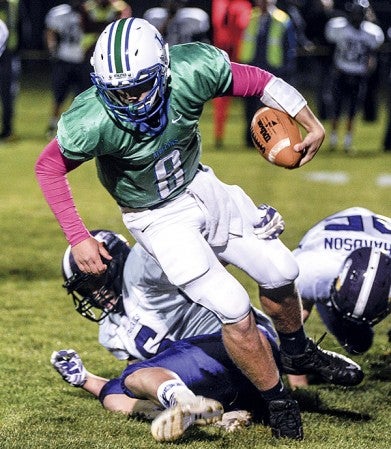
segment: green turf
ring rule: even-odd
[[[0,146],[0,295],[1,299],[0,328],[0,447],[5,449],[52,448],[155,448],[164,446],[153,441],[147,423],[131,421],[103,410],[98,402],[80,390],[70,387],[62,381],[49,364],[50,353],[55,349],[73,347],[79,351],[86,364],[91,370],[108,377],[118,374],[123,366],[101,348],[97,341],[97,327],[76,314],[61,285],[60,263],[66,243],[39,190],[33,175],[34,162],[45,144],[44,134],[49,115],[50,99],[48,91],[23,84],[18,100],[16,130],[18,141]],[[203,162],[212,166],[222,180],[242,186],[257,203],[267,202],[276,206],[285,218],[286,224],[283,240],[292,250],[308,227],[328,214],[353,205],[364,206],[391,217],[390,186],[378,186],[378,180],[381,175],[391,176],[391,157],[380,152],[385,116],[383,109],[377,122],[370,124],[359,122],[356,140],[357,154],[348,157],[341,151],[329,154],[326,144],[312,163],[298,170],[289,171],[271,166],[254,151],[242,146],[243,123],[239,101],[234,101],[223,150],[213,148],[211,107],[207,105],[201,124],[204,140]],[[269,429],[254,426],[234,434],[227,434],[213,428],[194,429],[180,443],[165,445],[193,449],[221,448],[244,449],[253,448],[384,449],[391,447],[390,417],[390,354],[386,334],[391,325],[389,319],[377,325],[374,345],[366,355],[356,358],[363,366],[367,375],[363,383],[354,389],[337,388],[325,385],[311,387],[302,402],[305,437],[304,442],[276,441],[271,438]],[[81,214],[90,228],[108,228],[126,234],[118,209],[97,181],[93,163],[87,163],[70,175],[75,199]],[[334,184],[313,178],[319,172],[344,172],[349,180],[344,184]],[[324,331],[315,313],[307,326],[308,333],[316,339]],[[239,272],[232,269],[249,291],[253,301],[257,303],[255,285]],[[338,344],[328,335],[322,345],[330,349],[338,349]],[[320,404],[313,399],[319,394]]]

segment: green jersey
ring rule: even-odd
[[[108,112],[99,97],[96,88],[92,87],[78,96],[68,111],[63,114],[58,125],[58,141],[64,156],[70,159],[83,161],[95,158],[100,181],[120,206],[135,208],[151,207],[173,198],[180,194],[193,179],[198,168],[201,152],[201,140],[199,130],[199,121],[205,102],[226,92],[231,83],[232,78],[230,64],[224,52],[210,45],[201,43],[192,43],[170,47],[171,80],[169,86],[170,91],[167,110],[168,118],[167,126],[161,134],[152,137],[135,131],[133,125],[116,122]]]

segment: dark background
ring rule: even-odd
[[[44,19],[47,12],[53,7],[63,3],[67,3],[67,0],[19,0],[20,8],[20,48],[23,56],[38,57],[36,53],[44,49],[43,41]],[[126,2],[131,5],[134,17],[142,17],[145,10],[155,6],[159,6],[162,1],[138,0],[132,0]],[[190,0],[186,3],[190,6],[195,6],[200,7],[205,10],[210,14],[210,1],[192,1]]]
[[[44,18],[49,9],[61,3],[66,3],[66,0],[20,0],[20,6],[21,19],[20,30],[20,36],[21,40],[20,44],[22,52],[37,51],[43,50],[43,38]],[[371,4],[376,13],[379,24],[386,33],[387,28],[391,26],[391,0],[372,0]],[[159,5],[162,1],[138,0],[131,0],[126,2],[131,5],[134,17],[141,17],[146,9]],[[203,0],[188,0],[186,5],[200,7],[210,14],[211,8],[211,1]],[[311,4],[316,3],[312,0],[304,0],[298,3],[302,3],[301,9],[304,15],[311,9]],[[343,9],[345,0],[334,0],[335,9]],[[317,25],[313,23],[308,23],[309,28],[313,28]]]
[[[44,47],[43,36],[45,15],[53,7],[63,3],[67,3],[67,0],[19,0],[20,12],[20,26],[19,30],[20,42],[20,54],[23,74],[28,74],[27,78],[34,83],[42,79],[42,74],[47,75],[48,55]],[[317,44],[315,54],[299,53],[298,71],[301,82],[300,88],[309,87],[316,83],[316,74],[313,70],[313,62],[315,55],[325,51],[321,44]],[[315,6],[320,0],[296,0],[304,17],[307,21],[307,35],[317,43],[316,35],[322,32],[323,26],[313,13]],[[381,47],[379,55],[379,61],[375,83],[380,87],[387,86],[391,67],[391,35]],[[387,31],[391,26],[391,0],[371,0],[371,5],[375,12],[379,24],[387,37]],[[160,6],[162,2],[158,0],[126,0],[132,8],[134,17],[142,17],[146,9],[156,6]],[[210,16],[211,10],[211,0],[187,0],[187,6],[193,6],[203,8]],[[334,9],[343,10],[346,0],[334,0]],[[277,0],[277,5],[283,8],[286,0]],[[213,30],[211,30],[209,38],[213,39]]]

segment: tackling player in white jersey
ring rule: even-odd
[[[361,207],[353,207],[338,212],[327,217],[318,223],[307,232],[293,252],[300,269],[300,273],[297,279],[297,285],[302,297],[304,312],[304,319],[308,319],[314,304],[329,332],[333,334],[344,349],[351,354],[362,354],[371,347],[374,335],[373,326],[386,317],[391,312],[391,219]]]
[[[99,342],[119,360],[148,359],[160,352],[173,341],[197,335],[210,334],[220,331],[221,323],[217,316],[204,307],[189,300],[183,291],[171,283],[158,264],[137,242],[131,249],[123,236],[106,230],[97,230],[90,233],[109,250],[113,258],[104,274],[98,277],[82,274],[75,262],[69,246],[64,254],[62,268],[65,282],[64,286],[72,297],[76,310],[85,318],[99,323]],[[264,314],[256,310],[257,323],[266,327],[271,335],[276,334],[269,320]]]
[[[84,317],[99,323],[99,342],[119,359],[132,362],[121,377],[109,381],[86,371],[78,354],[72,349],[53,352],[51,360],[53,366],[69,384],[80,387],[99,398],[105,408],[130,414],[143,414],[150,418],[157,417],[152,426],[152,432],[155,439],[167,441],[177,439],[195,419],[187,420],[184,426],[181,414],[202,417],[206,424],[220,418],[222,413],[221,403],[228,415],[223,415],[225,424],[228,416],[230,427],[238,425],[244,420],[248,422],[250,412],[254,420],[270,424],[275,433],[274,421],[269,422],[266,404],[257,390],[234,365],[225,351],[221,336],[221,322],[211,311],[189,300],[184,293],[169,281],[156,261],[137,242],[131,249],[122,235],[107,230],[97,230],[90,233],[99,241],[103,243],[112,256],[105,273],[100,276],[86,275],[79,270],[68,246],[63,258],[62,269],[65,282],[64,286],[72,297],[76,310]],[[254,308],[258,329],[265,338],[278,365],[280,365],[275,331],[269,319],[261,312]],[[264,227],[264,236],[281,232],[280,223],[275,224],[272,228]],[[136,398],[151,400],[161,407],[153,406]],[[127,378],[126,389],[120,382]],[[231,412],[239,410],[249,411],[236,412],[233,419]],[[163,407],[167,408],[167,412],[160,415]]]

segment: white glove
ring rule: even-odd
[[[87,379],[87,372],[84,366],[82,361],[77,352],[72,349],[56,351],[54,351],[51,355],[50,361],[54,368],[62,377],[66,382],[75,387],[79,387],[83,386]]]
[[[261,204],[258,208],[260,211],[260,221],[254,227],[254,232],[258,239],[262,239],[269,240],[277,238],[284,230],[285,226],[284,220],[278,211],[273,207],[266,204]]]

